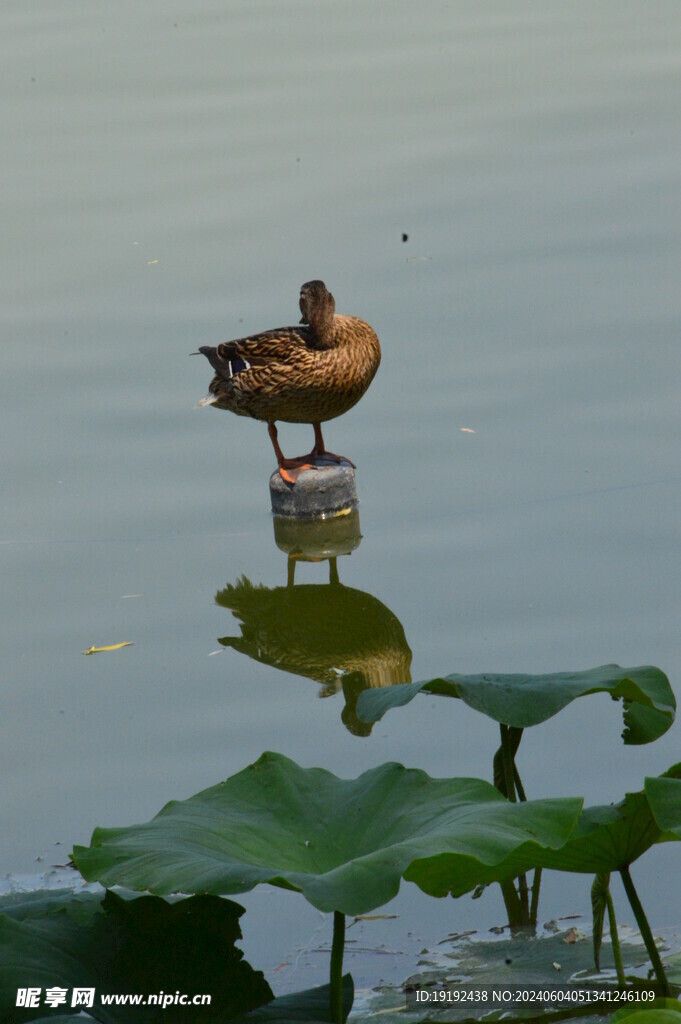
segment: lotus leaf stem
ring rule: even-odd
[[[642,905],[633,883],[628,866],[624,866],[619,869],[627,897],[634,913],[639,929],[651,961],[656,978],[664,990],[665,995],[671,995],[671,989],[665,974],[661,959]]]
[[[524,873],[518,876],[518,893],[520,898],[523,915],[527,922],[529,920],[530,913],[529,908],[529,894],[526,874]]]
[[[617,977],[618,985],[622,987],[626,985],[626,979],[623,966],[621,950],[618,934],[614,905],[609,887],[606,892],[606,902],[608,914],[610,936]]]
[[[514,780],[514,770],[513,747],[509,727],[501,723],[500,726],[502,758],[504,785],[505,795],[509,801],[516,802],[516,796]]]
[[[517,891],[514,879],[508,878],[499,883],[508,918],[509,927],[513,930],[519,928],[525,928],[528,924],[527,916],[524,911],[521,900]]]
[[[536,926],[537,920],[542,871],[541,867],[537,867],[534,871],[533,881],[531,893],[530,918],[531,925]]]
[[[516,765],[514,760],[513,765],[513,775],[516,791],[521,802],[526,802],[527,799],[525,793]]]
[[[334,910],[333,933],[330,968],[330,1020],[335,1024],[343,1024],[343,999],[342,976],[346,921],[344,914]]]

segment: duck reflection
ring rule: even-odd
[[[265,664],[312,679],[322,684],[321,696],[330,696],[342,690],[346,702],[341,717],[348,730],[358,736],[369,735],[373,726],[360,721],[355,710],[358,697],[364,689],[411,682],[411,653],[400,620],[383,604],[370,594],[344,585],[339,580],[337,558],[355,551],[361,540],[358,511],[354,510],[347,515],[323,521],[296,521],[275,517],[274,528],[276,545],[288,555],[288,577],[286,586],[268,587],[253,583],[244,576],[217,593],[215,602],[230,610],[239,623],[241,636],[219,638],[219,642]],[[329,582],[321,584],[295,584],[295,572],[298,561],[329,562]]]

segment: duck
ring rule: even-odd
[[[215,372],[207,396],[197,405],[211,406],[266,422],[281,477],[292,486],[302,470],[319,468],[318,460],[327,460],[336,463],[351,461],[326,449],[320,424],[342,415],[358,402],[370,385],[380,364],[381,352],[378,337],[370,325],[357,317],[335,314],[335,299],[322,280],[312,280],[301,285],[299,303],[301,318],[297,325],[273,329],[247,337],[224,342],[216,346],[201,346],[196,354],[205,355]],[[278,441],[277,421],[312,424],[314,431],[314,445],[309,454],[293,458],[285,458]]]

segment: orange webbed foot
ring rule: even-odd
[[[313,449],[309,454],[295,458],[283,459],[279,462],[279,474],[285,482],[293,486],[297,480],[300,473],[306,470],[316,470],[322,468],[318,464],[318,460],[327,460],[339,464],[344,461],[356,469],[355,465],[347,457],[338,455],[330,452]]]
[[[279,465],[279,473],[283,480],[292,486],[296,483],[298,477],[303,471],[311,469],[316,469],[316,466],[312,463],[303,459],[298,460],[290,459]]]
[[[310,455],[316,459],[326,459],[337,463],[346,462],[355,469],[357,467],[351,460],[344,456],[333,453],[326,450],[314,450]]]

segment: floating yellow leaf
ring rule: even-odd
[[[112,651],[117,650],[126,646],[133,645],[133,642],[127,641],[111,645],[98,647],[94,646],[81,653],[89,655],[101,652]]]

